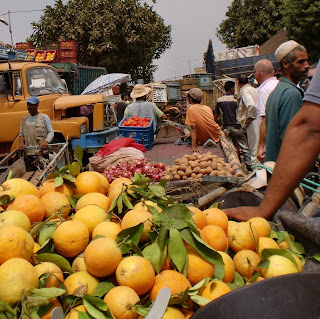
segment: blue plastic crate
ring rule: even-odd
[[[154,120],[151,116],[151,121],[150,122],[148,127],[126,126],[121,126],[122,124],[127,118],[123,118],[122,121],[118,124],[119,134],[125,137],[132,137],[135,141],[136,142],[145,146],[147,150],[151,150],[154,140]],[[150,117],[146,117],[146,118],[150,118]]]

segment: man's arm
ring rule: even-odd
[[[190,127],[191,131],[192,147],[191,152],[200,152],[197,149],[197,139],[196,126],[191,125]]]
[[[307,173],[314,163],[320,151],[320,105],[310,102],[306,102],[290,123],[286,131],[273,175],[268,186],[266,193],[262,202],[259,207],[242,207],[225,210],[228,216],[237,220],[247,220],[255,216],[259,216],[268,219],[281,207],[302,179]]]
[[[261,122],[260,127],[259,144],[258,142],[257,157],[258,159],[262,164],[265,160],[265,149],[267,132],[266,131],[266,120],[265,116],[263,116]]]
[[[20,150],[24,150],[25,148],[25,140],[24,136],[20,135],[19,138],[19,144],[18,149]]]
[[[48,148],[48,144],[52,141],[54,137],[54,133],[51,121],[48,116],[45,117],[45,121],[46,131],[48,132],[47,136],[44,141],[40,144],[40,146],[42,149],[46,149]]]

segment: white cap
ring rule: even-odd
[[[300,44],[293,40],[292,40],[285,42],[280,45],[275,52],[275,56],[278,63],[279,63],[293,50],[298,46],[300,45]]]

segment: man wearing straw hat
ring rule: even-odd
[[[134,116],[143,117],[153,117],[154,121],[154,131],[156,130],[157,122],[157,118],[165,119],[166,115],[157,107],[155,103],[145,101],[147,96],[151,92],[151,88],[145,86],[141,84],[136,84],[133,89],[130,95],[132,99],[135,99],[135,101],[127,106],[124,113],[124,117],[130,117]]]
[[[302,105],[302,100],[304,92],[297,85],[300,80],[307,77],[309,65],[308,62],[308,55],[306,49],[295,41],[291,40],[280,45],[275,52],[275,56],[282,70],[282,76],[279,83],[269,97],[267,102],[266,109],[266,161],[276,161],[278,156],[285,131],[290,121],[300,109]]]

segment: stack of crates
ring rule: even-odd
[[[73,63],[77,63],[77,42],[74,40],[67,40],[63,41],[60,41],[60,62],[66,62]]]
[[[167,96],[169,104],[170,103],[178,102],[182,100],[180,84],[176,82],[166,82],[167,92]]]
[[[123,136],[126,137],[130,137],[134,139],[136,143],[138,143],[144,145],[147,150],[151,150],[154,140],[154,121],[152,117],[151,120],[148,126],[147,127],[129,126],[122,126],[122,123],[128,118],[123,118],[121,122],[118,125],[118,134]]]
[[[27,51],[29,49],[33,49],[33,43],[29,42],[22,42],[20,43],[16,43],[16,49],[19,50]]]

